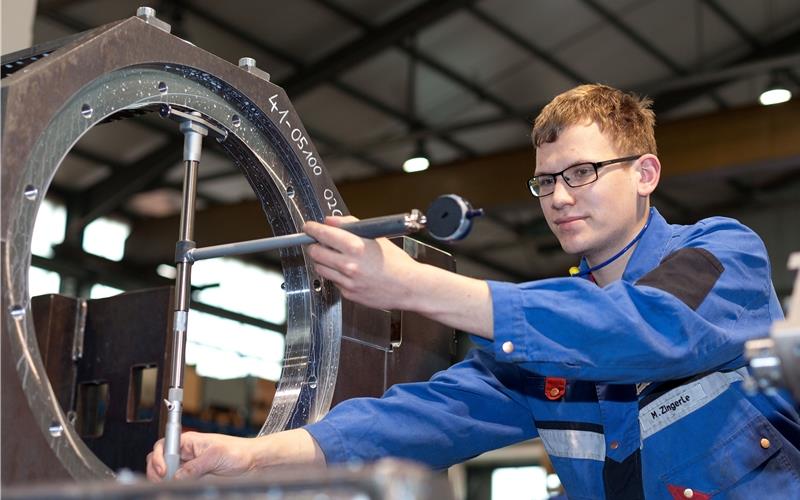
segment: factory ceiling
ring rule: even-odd
[[[36,10],[34,44],[66,36],[133,15],[139,5],[150,4],[178,36],[234,64],[242,57],[252,57],[288,94],[353,215],[368,217],[422,208],[439,193],[458,192],[488,210],[467,241],[451,248],[463,272],[479,277],[522,280],[561,275],[575,259],[561,254],[525,184],[535,166],[529,135],[531,122],[544,104],[556,94],[582,82],[602,82],[651,96],[658,118],[657,136],[664,165],[664,180],[654,204],[675,222],[687,222],[712,213],[725,213],[797,202],[800,192],[800,110],[796,101],[772,107],[757,107],[757,95],[777,77],[800,92],[800,3],[795,1],[655,0],[482,1],[454,0],[401,1],[345,0],[244,1],[178,0],[155,1],[40,0]],[[98,126],[76,145],[53,180],[50,193],[80,212],[80,225],[100,216],[117,216],[133,224],[126,264],[146,267],[170,260],[180,211],[181,135],[151,115]],[[259,237],[269,232],[248,182],[220,149],[206,150],[198,185],[201,208],[196,235],[200,244]],[[429,171],[407,175],[400,170],[403,161],[421,149],[432,159]]]

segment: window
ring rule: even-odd
[[[239,378],[250,375],[274,381],[279,380],[284,352],[284,336],[280,333],[192,310],[189,316],[186,358],[188,364],[195,364],[199,375],[221,379]],[[286,323],[286,295],[282,287],[283,275],[233,258],[219,258],[194,263],[192,271],[192,284],[197,287],[208,287],[195,293],[193,299],[197,301],[278,324]]]
[[[53,256],[53,246],[63,242],[66,224],[66,211],[63,205],[57,204],[45,197],[37,214],[32,238],[31,249],[32,254],[43,257],[49,258]],[[29,273],[29,291],[31,297],[60,292],[61,279],[58,273],[33,266],[31,266]]]
[[[198,375],[220,379],[241,378],[249,375],[270,380],[277,381],[280,376],[284,351],[284,338],[282,334],[196,311],[191,309],[188,322],[188,335],[186,351],[186,364],[196,365]]]
[[[285,293],[281,286],[283,282],[283,276],[280,272],[269,271],[257,266],[233,258],[219,258],[195,262],[192,271],[192,284],[197,287],[208,287],[194,294],[194,298],[198,301],[278,324],[286,322],[286,302]]]
[[[31,267],[29,273],[29,292],[31,297],[47,294],[55,293],[59,293],[61,280],[59,273],[32,266]]]
[[[53,246],[63,242],[65,233],[66,221],[66,211],[64,207],[53,202],[48,199],[44,199],[38,211],[33,233],[31,252],[35,255],[48,258],[53,256]]]
[[[130,233],[130,226],[125,223],[105,218],[100,218],[87,225],[84,231],[83,248],[85,251],[111,260],[118,261],[123,260],[125,241]]]
[[[526,466],[524,467],[503,467],[495,469],[492,473],[491,484],[491,500],[547,500],[550,496],[548,489],[548,474],[544,467],[536,466]]]
[[[100,284],[94,284],[91,288],[89,297],[92,299],[104,298],[113,296],[123,292],[124,290]]]

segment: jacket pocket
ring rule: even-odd
[[[673,498],[681,498],[682,493],[692,490],[688,497],[699,498],[717,497],[722,498],[783,498],[789,491],[795,491],[800,483],[800,476],[783,453],[783,439],[779,432],[762,416],[758,416],[730,435],[707,453],[684,464],[661,477],[663,493],[672,493]]]

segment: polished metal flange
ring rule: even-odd
[[[282,88],[268,82],[268,74],[256,70],[252,61],[237,67],[172,35],[151,16],[134,17],[90,31],[5,77],[2,82],[2,299],[3,329],[28,403],[53,452],[74,478],[108,477],[114,474],[87,448],[67,420],[54,395],[42,363],[31,314],[28,285],[33,227],[38,209],[60,163],[75,144],[89,129],[111,116],[143,110],[159,110],[167,106],[186,112],[197,112],[226,132],[221,144],[243,172],[260,201],[273,234],[281,235],[300,231],[305,221],[348,213],[315,148]],[[300,247],[281,250],[287,295],[287,325],[285,361],[271,410],[261,432],[268,433],[318,420],[329,408],[336,380],[341,332],[341,302],[337,290],[315,274]]]

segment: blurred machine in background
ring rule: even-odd
[[[787,388],[794,397],[796,407],[800,409],[800,252],[795,252],[789,257],[788,270],[795,273],[795,279],[793,292],[786,303],[787,310],[785,319],[774,323],[767,338],[750,341],[745,345],[745,355],[749,361],[752,375],[750,390],[770,391],[780,388]]]

